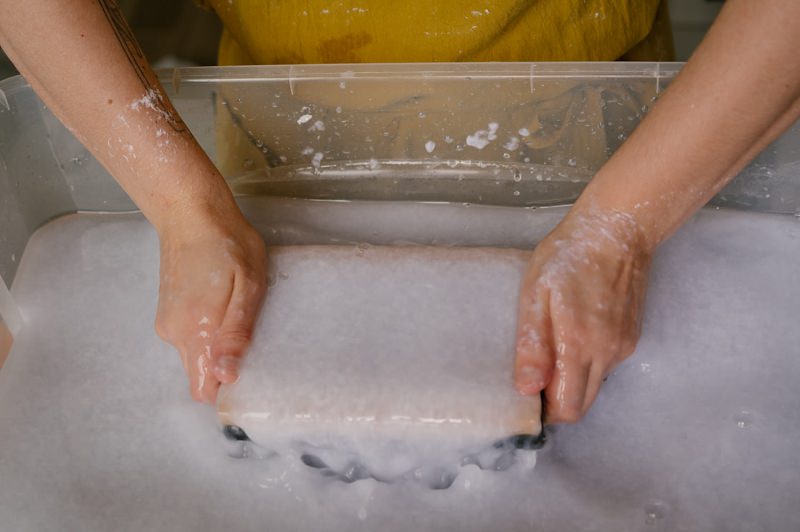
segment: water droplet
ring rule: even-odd
[[[515,182],[519,182],[522,180],[522,176],[520,171],[518,168],[514,167],[512,170],[513,174],[513,179]]]
[[[743,429],[748,427],[752,425],[754,421],[754,416],[752,412],[748,410],[744,409],[734,415],[734,420],[738,428]]]
[[[518,190],[514,190],[513,192],[513,196],[518,197],[520,195],[520,191]]]
[[[644,510],[645,512],[645,524],[653,526],[663,519],[666,513],[666,505],[659,501],[653,501],[645,506]]]
[[[575,158],[570,158],[567,162],[568,165],[572,167],[576,166],[577,162]]]

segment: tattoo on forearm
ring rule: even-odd
[[[163,117],[173,130],[181,133],[187,131],[186,125],[165,95],[161,86],[148,64],[146,59],[122,13],[115,0],[97,0],[116,36],[123,50],[141,82],[145,90],[145,96],[140,100],[132,104],[134,108],[143,107],[151,108]]]

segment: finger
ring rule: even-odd
[[[603,364],[594,363],[591,366],[587,380],[587,385],[582,408],[583,413],[588,412],[595,400],[599,392],[604,380],[612,369],[611,367],[607,367]]]
[[[231,295],[230,289],[209,294],[215,296],[215,301],[209,300],[197,305],[194,310],[186,313],[187,320],[184,322],[181,333],[186,348],[185,352],[187,373],[189,377],[192,397],[196,400],[208,403],[213,403],[216,397],[216,391],[219,386],[219,382],[214,373],[211,361],[211,352],[212,338],[222,321],[225,306]]]
[[[217,331],[211,349],[211,357],[215,376],[221,383],[231,383],[237,381],[240,362],[251,340],[257,317],[265,295],[265,283],[251,280],[242,275],[235,277],[233,291],[221,325]]]
[[[180,354],[189,383],[189,389],[192,399],[199,402],[202,402],[202,398],[201,389],[199,383],[200,381],[198,372],[194,369],[197,367],[197,355],[193,355],[190,349],[180,350]]]
[[[592,332],[585,334],[589,340],[585,343],[594,350],[591,359],[592,360],[588,378],[586,392],[583,405],[583,413],[588,412],[600,391],[604,381],[617,365],[633,353],[637,340],[635,333],[636,323],[629,321],[625,321],[620,325],[606,324],[601,328],[595,328]]]
[[[216,399],[216,395],[219,385],[219,381],[211,370],[210,351],[210,346],[200,347],[200,351],[196,348],[187,355],[188,372],[190,383],[190,389],[193,399],[200,402],[211,403]]]
[[[514,379],[515,385],[519,392],[526,395],[533,395],[539,393],[545,388],[552,378],[554,361],[550,329],[551,327],[547,301],[541,296],[537,298],[533,289],[523,286],[520,295],[516,341],[516,347],[514,369]]]
[[[547,408],[546,417],[547,423],[574,423],[580,420],[584,412],[584,406],[590,374],[590,363],[584,362],[577,351],[576,347],[569,347],[562,342],[557,344],[557,356],[553,378],[546,390]]]
[[[187,349],[181,347],[177,347],[178,351],[181,361],[182,365],[187,376],[189,375],[189,371],[188,358]]]

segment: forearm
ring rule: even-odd
[[[800,117],[800,3],[793,0],[772,0],[760,2],[730,0],[694,56],[630,138],[598,173],[576,204],[577,208],[608,210],[630,214],[640,224],[649,247],[656,247],[721,188],[762,149]]]
[[[172,107],[113,0],[0,0],[0,44],[42,99],[118,181],[151,221],[160,228],[169,224],[181,213],[200,209],[230,209],[234,204],[226,184]]]

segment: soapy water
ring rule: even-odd
[[[641,340],[635,354],[610,376],[591,411],[579,425],[552,428],[532,470],[519,464],[504,471],[464,464],[448,489],[432,490],[416,481],[385,483],[368,478],[348,483],[306,465],[299,457],[273,456],[260,460],[233,459],[224,451],[214,410],[191,402],[178,355],[153,334],[158,269],[156,233],[137,215],[76,215],[51,222],[35,234],[23,255],[12,292],[27,321],[0,373],[0,520],[8,530],[467,530],[800,530],[796,507],[800,470],[796,442],[800,440],[800,361],[796,355],[800,337],[798,218],[728,211],[700,212],[659,251],[654,260]],[[241,204],[271,244],[426,244],[530,248],[556,224],[564,210],[418,204],[313,202],[247,198]]]
[[[532,470],[536,462],[535,450],[541,449],[547,440],[542,432],[539,436],[517,436],[503,439],[475,452],[460,455],[457,461],[448,463],[441,459],[442,452],[433,446],[427,449],[434,458],[420,463],[418,454],[427,450],[417,446],[410,457],[406,452],[409,448],[404,442],[394,441],[387,445],[383,441],[382,452],[376,455],[374,446],[371,458],[381,460],[381,473],[371,470],[364,463],[364,456],[347,451],[340,447],[319,447],[300,441],[293,442],[291,446],[283,451],[283,455],[297,459],[308,467],[319,471],[322,476],[348,483],[369,479],[384,483],[409,482],[418,483],[431,489],[446,489],[451,487],[463,467],[474,466],[484,471],[505,471],[513,467],[526,471]],[[277,458],[280,452],[268,449],[254,442],[237,426],[225,425],[222,432],[228,441],[227,448],[228,455],[233,458],[265,460]]]
[[[259,170],[244,174],[231,181],[231,186],[238,195],[259,197],[268,196],[296,197],[330,200],[390,200],[394,201],[452,203],[464,202],[498,206],[527,207],[557,206],[573,202],[593,174],[586,169],[567,166],[445,159],[434,161],[412,161],[371,159],[366,161],[328,161],[320,151],[320,159],[307,164],[278,166],[267,171]],[[306,146],[300,153],[309,160],[315,152],[314,147]],[[425,145],[432,150],[436,148],[435,142],[431,141]]]

